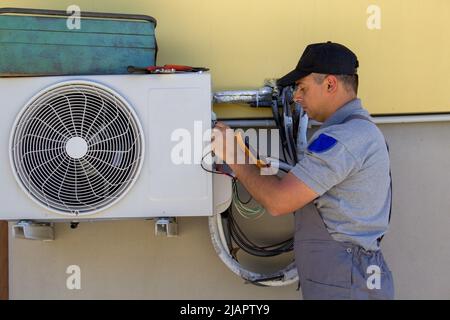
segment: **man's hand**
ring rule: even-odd
[[[219,159],[230,165],[235,164],[254,164],[261,168],[268,166],[262,161],[257,159],[257,154],[252,152],[244,143],[242,135],[235,133],[234,130],[223,123],[217,122],[213,130],[212,142],[212,149]]]

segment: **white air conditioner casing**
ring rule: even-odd
[[[203,170],[199,161],[208,143],[203,135],[211,126],[211,81],[209,73],[184,73],[186,74],[76,76],[0,78],[0,96],[2,100],[0,111],[0,198],[0,220],[32,220],[41,221],[113,219],[184,216],[208,216],[225,210],[231,202],[231,180],[224,176],[214,175]],[[180,136],[175,132],[188,133],[192,138],[190,164],[178,164],[171,161],[175,146],[180,144]],[[89,201],[89,191],[96,196]]]

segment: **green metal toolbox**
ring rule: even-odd
[[[14,8],[0,8],[0,76],[77,75],[114,74],[126,74],[128,65],[139,66],[152,66],[156,64],[157,46],[155,35],[156,20],[150,16],[142,15],[118,14],[81,11],[77,28],[71,28],[68,19],[74,19],[67,11]]]

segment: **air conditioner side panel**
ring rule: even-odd
[[[133,107],[138,116],[144,130],[145,138],[145,158],[141,173],[133,187],[126,196],[112,208],[108,214],[111,217],[121,217],[125,214],[129,215],[132,208],[134,217],[187,216],[208,216],[213,214],[213,192],[212,175],[202,170],[200,162],[203,149],[209,142],[202,142],[202,135],[211,125],[211,83],[210,74],[199,74],[153,75],[138,75],[124,76],[126,81],[121,79],[119,83],[115,77],[108,77],[109,86],[123,96]],[[172,156],[173,150],[181,141],[176,139],[178,132],[188,132],[192,140],[188,147],[191,157],[191,162],[187,164],[178,164],[173,161]],[[201,127],[194,143],[194,125]],[[200,158],[194,161],[194,149],[198,149],[197,153]]]

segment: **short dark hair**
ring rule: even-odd
[[[354,74],[352,75],[339,75],[335,76],[348,88],[351,88],[355,94],[357,94],[358,88],[358,74]]]
[[[342,82],[347,89],[351,89],[355,94],[357,94],[359,81],[358,76],[358,74],[354,74],[352,75],[333,75],[341,82]],[[318,74],[313,76],[316,83],[321,84],[324,80],[327,75],[325,74]]]

